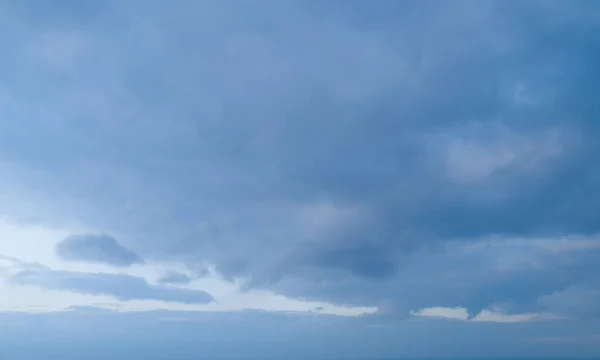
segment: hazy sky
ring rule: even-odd
[[[600,1],[207,0],[0,0],[0,360],[149,359],[340,359],[414,357],[600,356]]]

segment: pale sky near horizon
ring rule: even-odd
[[[38,0],[0,0],[0,230],[0,359],[102,359],[289,358],[318,359],[419,357],[600,357],[600,172],[600,1],[286,0]]]

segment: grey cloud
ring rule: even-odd
[[[541,308],[548,312],[562,315],[570,318],[587,319],[591,319],[600,318],[600,278],[593,278],[592,280],[568,285],[568,286],[540,297],[538,303]]]
[[[318,244],[305,244],[300,251],[290,254],[289,262],[284,262],[284,266],[289,267],[296,265],[300,267],[307,266],[319,268],[324,270],[329,269],[352,273],[357,276],[372,279],[381,279],[392,277],[397,269],[398,264],[385,247],[363,242],[352,244],[328,244],[319,246]],[[283,267],[278,270],[286,271]]]
[[[39,286],[43,288],[70,291],[84,294],[97,295],[108,295],[124,301],[135,300],[153,300],[191,304],[201,304],[213,301],[212,296],[204,291],[163,286],[151,285],[145,279],[133,276],[98,273],[79,273],[75,272],[44,270],[46,271],[24,270],[11,276],[10,281],[15,284]]]
[[[60,242],[56,244],[55,250],[58,256],[65,260],[72,261],[82,261],[102,263],[119,267],[127,267],[135,264],[144,262],[142,258],[137,254],[121,245],[111,236],[104,234],[86,234],[82,235],[73,235],[69,236]]]
[[[382,1],[375,4],[353,1],[270,2],[268,7],[241,2],[189,2],[179,7],[156,2],[139,7],[129,2],[121,15],[133,21],[114,21],[108,30],[96,22],[85,28],[97,51],[116,61],[106,68],[93,60],[69,69],[80,93],[96,100],[97,83],[128,93],[126,112],[121,97],[106,95],[112,113],[84,124],[78,121],[91,113],[106,114],[106,106],[77,108],[71,92],[49,91],[48,107],[62,105],[53,116],[75,125],[62,135],[61,147],[44,141],[55,129],[41,121],[19,122],[22,132],[0,132],[0,139],[12,158],[59,178],[43,184],[49,194],[66,192],[83,201],[61,211],[77,215],[95,227],[135,234],[146,257],[175,259],[192,265],[209,260],[227,277],[252,276],[253,284],[296,296],[359,303],[391,302],[408,309],[442,305],[475,308],[511,299],[520,307],[535,306],[536,298],[583,280],[598,268],[591,262],[554,271],[522,270],[511,275],[481,270],[481,263],[444,250],[442,245],[459,239],[476,242],[492,234],[520,237],[598,233],[600,205],[597,188],[600,183],[598,101],[599,68],[598,5],[594,3],[461,1]],[[336,231],[306,235],[306,224],[294,219],[295,208],[318,203],[367,209],[372,218],[339,223]],[[38,74],[42,68],[18,60],[6,70],[14,74]],[[22,114],[32,101],[25,97],[22,102],[7,109],[7,113]],[[450,155],[449,147],[459,141],[475,145]],[[56,89],[56,83],[39,81],[31,89]],[[447,281],[441,274],[457,268],[462,276]],[[130,199],[138,211],[123,211],[123,198]],[[422,256],[423,250],[442,247],[434,257]],[[40,189],[36,175],[25,184]],[[197,228],[200,221],[218,232]],[[57,174],[55,168],[76,169]]]
[[[584,198],[596,176],[594,170],[582,180],[578,174],[588,173],[594,152],[571,143],[558,143],[557,148],[565,145],[566,151],[556,154],[552,146],[537,146],[546,144],[544,134],[555,130],[578,133],[593,126],[593,116],[589,114],[589,121],[566,125],[560,119],[575,111],[571,105],[544,97],[539,106],[533,107],[517,103],[507,95],[511,83],[523,81],[566,92],[586,92],[579,78],[550,55],[570,53],[561,58],[567,65],[589,67],[597,55],[584,49],[575,55],[561,33],[572,27],[578,40],[590,46],[594,43],[586,37],[587,31],[570,22],[547,30],[531,28],[524,9],[506,5],[480,5],[466,15],[468,22],[457,24],[464,14],[457,13],[439,18],[441,8],[423,6],[424,14],[438,37],[432,39],[431,47],[421,52],[431,68],[423,67],[417,72],[422,79],[421,97],[399,109],[391,104],[395,100],[402,102],[411,96],[396,89],[385,93],[389,100],[362,98],[355,103],[338,104],[333,99],[326,99],[298,111],[298,119],[274,129],[278,158],[272,158],[262,153],[251,159],[263,164],[254,173],[270,187],[253,188],[257,199],[274,199],[273,211],[256,211],[232,204],[232,209],[222,209],[233,225],[221,237],[246,238],[262,246],[248,245],[233,241],[226,249],[234,258],[236,249],[249,248],[248,260],[261,259],[245,267],[250,274],[259,275],[262,265],[288,255],[294,235],[283,234],[279,239],[269,239],[272,230],[287,224],[284,215],[273,214],[281,199],[302,203],[325,200],[340,204],[355,204],[373,209],[382,220],[360,234],[366,244],[376,239],[382,254],[392,255],[432,242],[440,242],[459,237],[476,239],[491,233],[524,236],[546,233],[565,234],[597,231],[592,212],[579,215],[577,209],[595,207],[597,202]],[[490,138],[502,138],[507,131],[510,139],[524,139],[516,144],[501,142],[500,150],[484,149],[473,156],[485,155],[485,151],[496,151],[491,155],[515,157],[508,168],[499,168],[500,175],[510,172],[512,176],[478,176],[482,185],[465,187],[447,182],[443,174],[445,163],[439,163],[441,170],[426,167],[429,148],[423,149],[416,136],[448,132],[461,139],[469,129],[464,123],[474,123],[487,131],[472,134],[476,142],[484,147]],[[366,265],[385,268],[385,257],[374,256],[372,251],[365,251],[363,260],[357,252],[345,263],[342,256],[324,268],[345,268],[350,276],[367,274]],[[316,257],[312,264],[318,267],[319,258],[328,259],[329,249],[298,251],[299,261],[305,261],[307,251]],[[557,70],[555,77],[544,78],[544,74],[521,64],[530,63]],[[542,162],[536,172],[517,171],[540,159],[547,152],[554,161]],[[386,41],[397,29],[379,28],[373,35],[391,49]],[[455,24],[456,32],[446,34],[436,30],[434,20]],[[517,24],[510,31],[488,16],[497,13]],[[497,43],[483,44],[503,36],[509,49],[496,48]],[[250,146],[242,138],[228,138],[237,146]],[[551,46],[543,40],[545,35],[562,41]],[[236,157],[227,157],[238,170],[244,171]],[[434,57],[436,52],[443,53],[445,49],[451,51],[452,57]],[[400,69],[383,66],[384,70],[394,76]],[[343,111],[344,106],[358,109],[353,115]],[[412,31],[418,34],[426,28],[415,26]],[[474,40],[471,47],[463,43],[464,39]],[[312,249],[311,241],[305,241],[302,246]],[[507,51],[514,61],[504,61]],[[385,62],[384,54],[375,61]],[[577,190],[582,183],[588,190]],[[563,85],[561,78],[572,79]]]
[[[323,52],[334,57],[345,56],[351,63],[332,73],[334,66],[319,58],[318,69],[324,90],[308,100],[299,92],[294,104],[280,111],[287,121],[259,123],[272,129],[265,141],[274,151],[255,147],[251,139],[263,133],[247,127],[242,137],[227,126],[229,132],[217,149],[245,182],[229,184],[210,195],[225,202],[217,206],[230,225],[223,227],[220,239],[228,244],[213,257],[209,247],[199,246],[198,253],[219,263],[217,268],[232,276],[252,275],[255,284],[295,296],[375,305],[392,297],[399,310],[438,305],[441,297],[450,306],[467,306],[472,313],[499,301],[514,302],[515,311],[535,309],[538,297],[560,289],[596,270],[591,262],[582,272],[574,267],[543,271],[532,269],[504,275],[464,268],[462,278],[444,281],[440,274],[451,268],[452,254],[440,255],[439,264],[427,261],[419,273],[407,263],[407,255],[423,247],[460,238],[475,241],[491,234],[526,237],[547,234],[595,233],[600,230],[596,217],[600,204],[593,184],[598,183],[596,132],[597,101],[588,97],[595,87],[573,69],[596,69],[598,42],[591,37],[592,30],[553,13],[537,24],[530,16],[539,9],[531,3],[521,7],[510,4],[462,2],[451,10],[442,3],[407,6],[406,14],[418,15],[421,23],[391,27],[361,23],[356,14],[338,8],[338,16],[351,16],[338,23],[376,41],[380,49],[368,48],[359,37],[343,37],[349,46],[326,48],[322,39]],[[324,201],[343,206],[349,204],[372,210],[376,220],[358,228],[350,222],[333,240],[328,233],[317,239],[299,238],[301,226],[286,219],[290,212],[277,210],[283,200],[302,204]],[[448,160],[430,163],[430,137],[442,133],[457,141],[470,140],[482,147],[469,152],[481,164],[488,153],[495,168],[476,175],[477,183],[462,184],[447,180]],[[513,94],[520,82],[540,96],[535,105],[517,100]],[[363,95],[344,101],[334,89],[338,86],[358,86]],[[375,67],[394,83],[377,82]],[[183,206],[186,212],[197,207],[184,199],[174,207]],[[305,92],[312,92],[314,84],[295,81]],[[397,37],[405,30],[416,37],[413,42]],[[233,156],[233,148],[248,149],[244,157]],[[356,60],[356,53],[373,55],[366,62]],[[398,54],[403,51],[415,57],[412,64]],[[543,25],[543,21],[561,20],[555,27]],[[563,120],[575,116],[580,120],[567,124]],[[442,158],[448,156],[448,148],[440,148]],[[267,37],[270,46],[284,46]],[[580,96],[577,105],[570,98]],[[465,167],[453,171],[463,174]],[[554,11],[551,4],[544,11]],[[266,204],[260,207],[245,204]]]
[[[421,249],[402,259],[399,271],[390,277],[382,279],[354,278],[337,273],[295,271],[273,283],[256,284],[260,286],[269,286],[277,291],[294,296],[354,304],[380,306],[384,309],[379,318],[405,319],[415,306],[466,307],[472,316],[484,309],[502,305],[515,313],[543,312],[569,316],[586,314],[590,319],[598,313],[591,306],[599,285],[594,281],[600,254],[597,241],[594,247],[559,251],[549,250],[551,244],[556,246],[557,239],[517,240],[490,239],[449,244],[441,248]],[[586,279],[585,285],[570,290],[571,285]],[[579,239],[564,239],[564,245],[576,244]],[[559,298],[563,300],[562,306],[557,305]],[[564,295],[557,295],[567,291]]]
[[[186,284],[190,282],[191,282],[192,278],[189,276],[185,274],[176,272],[170,272],[161,278],[159,281],[164,284]]]

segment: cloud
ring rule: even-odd
[[[16,265],[21,263],[21,261],[12,257],[11,257],[0,255],[0,270],[10,269],[11,268]]]
[[[23,222],[60,225],[71,234],[117,234],[124,246],[98,235],[80,236],[58,260],[43,257],[37,247],[0,239],[2,253],[54,261],[52,269],[100,263],[135,273],[142,258],[123,246],[140,252],[148,265],[171,263],[183,275],[207,264],[216,272],[203,281],[214,281],[225,294],[239,285],[249,294],[275,294],[294,299],[388,309],[372,318],[382,322],[403,319],[414,309],[461,309],[494,322],[537,313],[596,314],[588,305],[595,300],[599,226],[598,105],[598,8],[592,2],[523,4],[475,1],[379,3],[371,7],[359,1],[304,2],[288,1],[251,6],[242,2],[185,2],[176,4],[125,2],[49,9],[18,3],[3,12],[2,39],[13,46],[0,65],[9,78],[0,89],[0,100],[6,119],[0,132],[0,172],[7,175],[0,180],[0,213]],[[148,277],[150,287],[168,272],[155,268]],[[45,282],[64,284],[65,275],[49,275]],[[492,305],[509,304],[501,316]]]
[[[164,284],[186,284],[192,281],[192,279],[189,275],[181,273],[174,272],[170,272],[158,281]]]
[[[319,315],[359,316],[376,312],[377,307],[354,306],[286,297],[272,291],[256,290],[244,290],[245,279],[225,279],[216,272],[214,266],[209,264],[198,264],[193,268],[178,262],[164,262],[148,261],[133,267],[121,268],[103,264],[75,263],[61,260],[53,255],[56,233],[62,233],[65,229],[48,229],[42,226],[32,228],[29,224],[3,223],[0,218],[0,239],[8,239],[12,241],[0,241],[0,250],[16,255],[27,254],[27,261],[11,256],[0,255],[0,292],[12,295],[0,299],[0,311],[36,313],[59,311],[69,311],[74,307],[95,307],[119,311],[152,311],[158,309],[193,312],[201,311],[220,312],[254,310],[308,314],[313,313],[315,308],[320,308]],[[214,300],[210,302],[195,302],[195,295],[209,293]],[[26,282],[30,286],[24,286],[21,282]],[[37,249],[33,253],[27,249]]]
[[[455,308],[432,307],[419,310],[412,313],[414,316],[432,317],[451,319],[464,320],[468,320],[469,316],[467,309],[459,307]]]
[[[137,254],[119,244],[114,237],[104,234],[97,235],[91,234],[84,235],[72,235],[57,243],[55,248],[56,254],[65,260],[72,261],[81,261],[101,263],[119,267],[127,267],[136,264],[143,263],[143,259]]]
[[[597,278],[592,278],[592,281],[588,281],[574,284],[562,289],[544,295],[539,298],[538,302],[541,308],[557,313],[563,314],[568,317],[573,318],[596,318],[600,317],[600,289]]]
[[[108,295],[124,301],[148,299],[169,302],[176,302],[188,304],[208,303],[214,300],[212,296],[205,291],[176,288],[166,286],[152,285],[142,278],[126,275],[105,274],[99,273],[80,273],[48,270],[44,271],[24,270],[11,276],[9,280],[14,284],[39,286],[46,289],[63,290],[92,295]]]
[[[565,136],[559,131],[548,129],[531,134],[515,132],[508,128],[502,123],[476,123],[466,125],[459,129],[454,130],[455,134],[439,135],[433,136],[432,147],[441,153],[437,155],[445,167],[445,175],[459,183],[470,184],[493,180],[501,176],[516,176],[544,170],[550,160],[560,158],[563,148],[567,146]]]
[[[293,296],[306,296],[312,299],[324,298],[356,304],[375,304],[384,311],[385,317],[401,319],[415,309],[440,307],[447,308],[463,307],[474,315],[486,310],[511,314],[525,314],[540,313],[567,316],[566,312],[540,306],[539,297],[562,290],[581,279],[593,279],[599,254],[597,236],[584,237],[532,238],[507,238],[495,236],[485,239],[449,242],[442,246],[421,249],[403,258],[400,266],[393,277],[375,280],[368,278],[350,278],[341,273],[328,274],[328,278],[318,277],[322,272],[304,270],[301,277],[288,277],[271,286],[278,291]],[[356,286],[364,290],[356,293]]]
[[[322,269],[331,269],[351,272],[358,276],[373,279],[389,277],[393,275],[396,269],[396,264],[383,247],[377,244],[373,245],[359,242],[360,243],[338,244],[340,243],[328,244],[306,244],[306,249],[301,249],[302,253],[293,253],[290,261],[297,262],[300,266],[304,265]]]
[[[502,323],[523,322],[532,321],[537,319],[541,317],[540,314],[506,314],[498,312],[487,310],[483,310],[470,321],[481,322],[498,322]]]
[[[502,312],[494,311],[485,309],[471,318],[466,308],[460,307],[453,308],[437,307],[432,307],[430,308],[426,308],[412,312],[412,315],[423,317],[431,317],[445,319],[450,319],[466,321],[479,322],[513,323],[526,322],[535,320],[541,318],[540,314],[506,314]]]

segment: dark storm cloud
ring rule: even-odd
[[[193,267],[206,260],[227,278],[252,277],[251,286],[273,289],[289,295],[351,303],[392,304],[403,313],[428,306],[463,306],[475,311],[496,302],[513,304],[514,309],[568,308],[565,298],[586,293],[578,286],[595,289],[589,278],[598,271],[596,262],[581,254],[571,255],[583,265],[563,264],[504,273],[484,261],[497,258],[496,246],[480,260],[456,254],[445,245],[462,241],[478,244],[497,234],[500,238],[569,238],[600,233],[600,173],[598,132],[600,68],[599,8],[596,2],[382,1],[374,4],[358,1],[281,1],[259,6],[246,2],[187,2],[179,7],[151,1],[142,8],[128,1],[110,21],[110,30],[91,20],[85,28],[91,53],[80,54],[68,72],[73,82],[58,89],[41,61],[15,62],[16,50],[1,60],[9,74],[28,74],[39,81],[18,88],[25,94],[47,91],[52,116],[67,123],[60,143],[44,141],[56,132],[53,121],[24,120],[16,116],[32,106],[28,95],[5,111],[15,116],[0,136],[9,157],[54,177],[43,184],[48,193],[67,193],[80,200],[76,205],[61,204],[61,211],[75,213],[92,226],[132,235],[122,243],[143,251],[145,258],[176,260]],[[126,266],[140,259],[105,239],[91,246],[84,239],[71,257]],[[538,258],[526,243],[511,247],[513,257]],[[566,295],[541,302],[538,298],[563,291]],[[104,102],[94,102],[102,84]],[[89,96],[73,99],[73,93]]]

